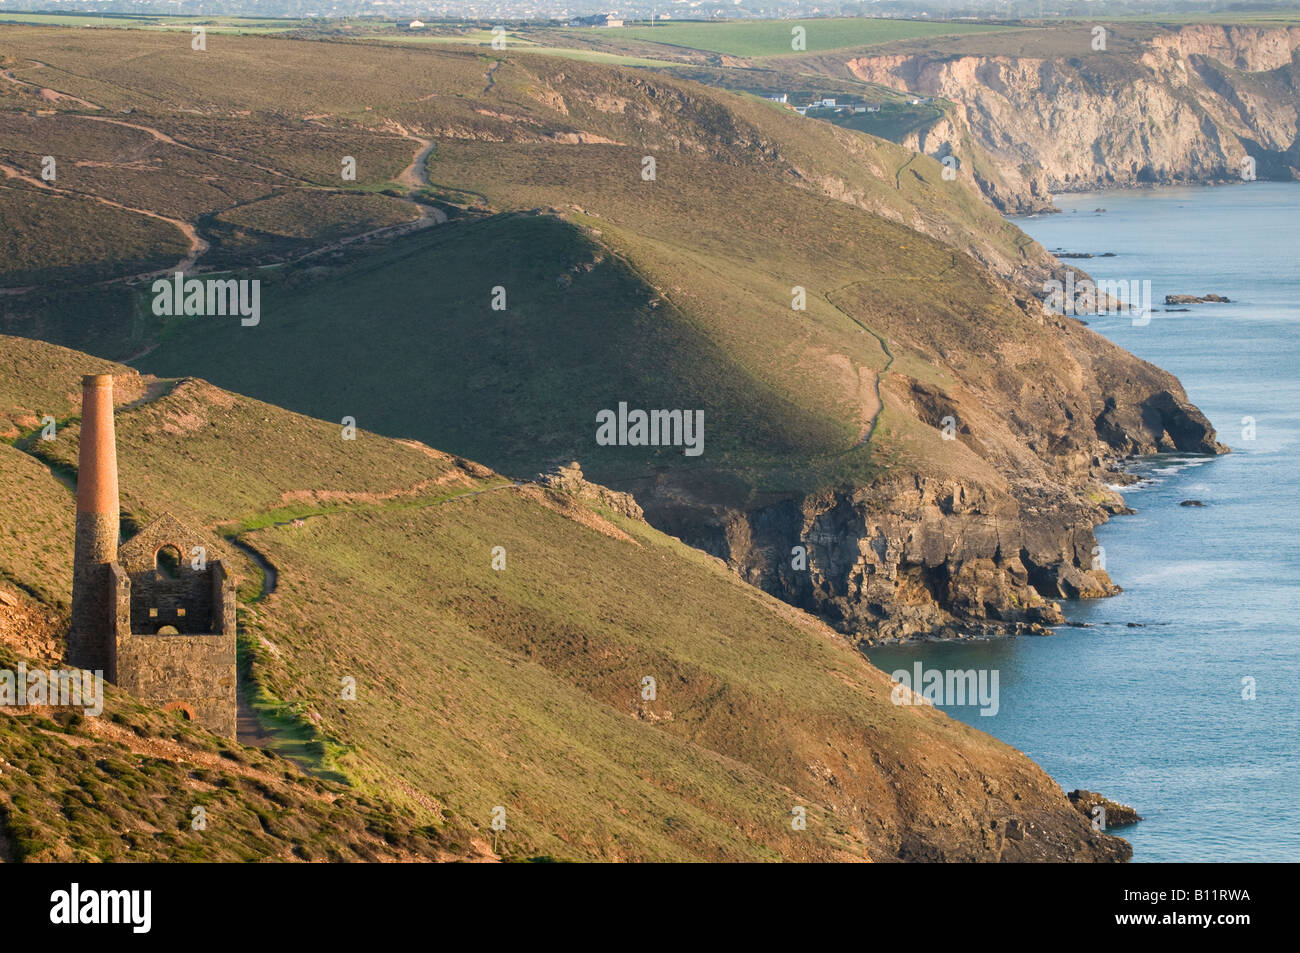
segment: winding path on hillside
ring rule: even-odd
[[[150,210],[131,207],[91,193],[81,192],[60,188],[4,163],[0,163],[0,171],[6,178],[19,180],[38,189],[76,199],[88,200],[107,207],[141,215],[170,224],[184,235],[189,245],[188,255],[174,266],[142,274],[111,279],[115,282],[126,282],[138,280],[178,270],[184,271],[190,268],[209,247],[207,242],[199,236],[195,227],[188,222],[159,214]]]
[[[889,347],[885,337],[840,307],[832,300],[832,296],[840,291],[858,284],[865,284],[865,281],[856,281],[826,293],[825,297],[829,304],[851,321],[876,338],[886,359],[884,366],[876,373],[875,390],[877,405],[875,412],[857,445],[860,446],[870,441],[884,407],[880,381],[890,371],[895,358]],[[923,280],[931,282],[942,283],[950,273],[959,267],[958,253],[954,252],[948,266],[936,274],[928,276],[894,276],[889,280]]]
[[[37,90],[42,99],[49,102],[56,102],[67,100],[89,109],[102,110],[103,107],[72,95],[49,88],[42,85],[17,78],[16,73],[20,71],[16,69],[0,71],[0,78],[13,84]],[[32,65],[21,69],[23,72],[47,68],[47,64],[36,61],[29,61]]]
[[[251,685],[242,676],[237,682],[237,740],[241,743],[264,748],[269,747],[275,742],[275,734],[266,729],[251,703],[249,696]],[[251,559],[261,572],[262,580],[259,592],[249,600],[250,604],[261,603],[277,590],[279,571],[264,552],[244,538],[244,532],[224,537],[226,541]],[[442,505],[487,493],[516,488],[526,485],[522,480],[511,483],[468,491],[423,504],[427,506]],[[300,526],[307,519],[330,516],[332,511],[323,511],[299,518],[273,524],[277,527]],[[344,507],[336,512],[348,512],[358,507]]]
[[[408,195],[418,189],[428,187],[429,183],[427,168],[427,160],[435,148],[434,142],[416,135],[410,131],[402,124],[394,122],[393,125],[404,138],[417,143],[418,147],[412,163],[403,170],[397,177],[397,181],[408,188]]]
[[[224,537],[227,541],[250,557],[262,572],[263,578],[260,590],[249,602],[256,603],[262,602],[275,591],[278,583],[279,571],[265,554],[244,538],[247,531]],[[419,504],[420,507],[438,506],[476,496],[530,485],[530,481],[517,481],[510,483],[468,491]],[[384,504],[372,504],[363,506],[345,506],[309,514],[290,520],[274,523],[275,527],[298,527],[309,519],[327,517],[336,513],[344,513],[362,509],[380,508]]]
[[[274,263],[279,267],[379,237],[395,237],[449,221],[443,210],[418,201],[415,194],[429,186],[427,160],[437,145],[433,141],[416,135],[400,123],[389,120],[400,136],[417,144],[412,163],[400,172],[396,181],[408,190],[399,198],[416,209],[418,216],[415,220],[384,226],[331,241],[285,261]],[[181,231],[189,244],[188,255],[174,265],[142,273],[111,278],[98,284],[133,283],[180,271],[190,272],[210,246],[199,234],[194,224],[149,210],[125,205],[92,193],[59,188],[0,162],[0,170],[6,178],[16,179],[48,192],[92,201],[105,206],[166,222]],[[57,118],[105,123],[145,133],[157,142],[180,149],[221,159],[291,181],[296,188],[326,188],[280,170],[181,141],[155,127],[108,116],[62,113]],[[100,105],[17,78],[13,69],[0,72],[0,78],[21,86],[40,90],[44,99],[54,101],[66,99],[88,109],[104,111]],[[6,294],[19,295],[35,288],[4,289]],[[31,69],[45,68],[46,64],[32,61]]]
[[[312,186],[309,181],[272,167],[260,165],[251,161],[180,141],[154,127],[104,116],[92,116],[77,114],[69,114],[65,118],[106,123],[146,133],[158,142],[181,149],[224,160],[282,178],[288,179],[299,186]]]
[[[416,135],[398,122],[394,126],[404,138],[416,143],[418,147],[412,163],[399,174],[397,181],[408,189],[403,199],[413,204],[419,209],[422,219],[431,216],[433,222],[425,224],[442,224],[448,220],[447,214],[440,209],[420,203],[414,198],[417,192],[430,186],[427,163],[436,146],[435,142]]]
[[[901,190],[901,176],[906,169],[919,157],[920,153],[913,153],[911,157],[896,170],[895,175],[895,182],[896,190]]]
[[[825,298],[829,304],[864,331],[872,335],[878,342],[887,361],[879,371],[874,372],[874,389],[876,406],[865,429],[855,446],[862,446],[870,441],[884,408],[881,380],[890,370],[894,361],[894,357],[884,337],[836,304],[831,298],[840,288],[825,293]],[[854,282],[844,287],[851,287]]]
[[[399,198],[414,207],[419,215],[416,219],[385,226],[336,239],[290,258],[260,267],[267,268],[280,268],[380,237],[393,238],[448,222],[448,216],[443,210],[418,201],[415,197],[415,193],[428,186],[427,159],[437,145],[433,142],[413,134],[400,124],[392,123],[403,137],[417,144],[417,149],[413,162],[400,173],[396,181],[407,188],[407,193]]]

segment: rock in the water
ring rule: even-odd
[[[1133,824],[1143,819],[1134,808],[1110,800],[1099,793],[1078,789],[1068,793],[1067,798],[1078,811],[1091,821],[1095,807],[1100,806],[1104,812],[1104,827],[1108,829]]]
[[[1204,507],[1205,505],[1201,500],[1189,499],[1181,501],[1179,505],[1185,507]]]
[[[1165,296],[1165,304],[1190,304],[1213,303],[1230,303],[1230,299],[1224,296],[1213,294],[1207,294],[1203,296],[1199,296],[1184,294],[1170,294]]]

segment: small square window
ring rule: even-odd
[[[149,618],[158,618],[158,608],[149,608],[148,612]]]
[[[182,607],[176,610],[177,617],[185,617],[186,613],[186,609]]]

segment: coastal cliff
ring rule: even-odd
[[[932,156],[955,154],[994,203],[1008,213],[1050,209],[1052,192],[1162,184],[1296,178],[1300,165],[1297,135],[1300,28],[1199,25],[1153,35],[1134,50],[1089,51],[1085,42],[1078,56],[1044,58],[1020,55],[909,53],[852,58],[846,66],[858,79],[947,101],[946,113],[932,125],[908,134],[901,144]]]
[[[1112,488],[1119,458],[1148,450],[1219,451],[1213,432],[1174,380],[1071,320],[1047,312],[1035,296],[1062,264],[990,206],[968,180],[891,142],[804,118],[766,102],[657,75],[522,53],[494,69],[489,87],[471,55],[446,52],[429,60],[458,94],[414,98],[403,113],[449,214],[446,226],[358,247],[327,266],[312,258],[262,278],[269,320],[257,327],[259,347],[232,349],[220,320],[125,328],[115,308],[150,314],[143,288],[127,291],[100,322],[72,320],[78,300],[6,300],[6,326],[133,360],[156,377],[203,377],[222,387],[325,420],[347,415],[391,436],[419,439],[519,479],[577,459],[595,483],[633,494],[650,523],[713,554],[769,592],[821,615],[855,638],[1037,629],[1061,618],[1053,599],[1113,592],[1091,530],[1124,505]],[[685,447],[673,429],[609,444],[592,424],[622,406],[688,410],[707,421],[707,446]],[[188,113],[158,107],[157,129],[187,129]],[[13,53],[49,63],[55,55],[35,40]],[[485,323],[483,289],[500,289],[500,308]],[[87,33],[79,43],[109,45],[117,40]],[[284,361],[310,341],[307,361]]]
[[[736,503],[707,500],[666,479],[635,488],[648,519],[727,562],[746,580],[792,604],[813,612],[859,643],[1025,633],[1043,634],[1064,620],[1057,598],[1099,598],[1119,591],[1106,572],[1105,556],[1093,527],[1128,509],[1115,487],[1129,481],[1120,464],[1128,456],[1158,452],[1225,453],[1206,417],[1191,404],[1175,378],[1115,346],[1074,319],[1042,315],[1037,302],[1024,305],[1020,329],[1005,321],[969,328],[963,346],[929,326],[901,319],[887,329],[892,349],[924,356],[953,376],[940,385],[895,372],[882,378],[881,397],[894,414],[932,426],[941,439],[864,486],[846,486],[801,496]]]

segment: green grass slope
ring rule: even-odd
[[[987,249],[1012,249],[1014,229],[966,193],[950,188],[931,160],[910,161],[894,147],[825,125],[804,123],[765,103],[535,57],[495,69],[489,109],[478,108],[440,142],[429,166],[432,193],[489,221],[457,221],[335,266],[263,275],[265,321],[254,330],[187,318],[169,322],[159,346],[139,359],[141,369],[164,375],[198,373],[226,387],[329,419],[350,415],[384,433],[414,436],[519,476],[577,455],[599,480],[625,482],[652,467],[722,473],[739,481],[726,495],[742,502],[754,491],[795,492],[870,476],[887,460],[859,445],[878,409],[876,378],[891,361],[873,330],[874,316],[987,306],[980,298],[950,304],[921,279],[948,274],[954,287],[986,288],[974,262],[897,221],[994,236]],[[707,463],[672,452],[596,448],[595,413],[623,400],[632,407],[703,408],[708,432]],[[850,312],[830,300],[840,288],[864,282],[873,292],[869,304]],[[654,182],[639,174],[645,153],[659,157]],[[506,311],[490,307],[497,286],[506,289]],[[805,288],[805,310],[791,309],[795,287]]]
[[[71,709],[0,709],[0,838],[0,862],[97,862],[404,861],[469,859],[487,855],[486,845],[453,823],[420,824],[410,812],[311,777],[283,759],[193,729],[162,712],[137,703],[110,687],[106,714],[91,718]],[[36,666],[0,645],[0,668],[12,670],[21,662]]]
[[[600,477],[627,479],[643,472],[648,458],[658,467],[756,470],[777,458],[805,460],[851,453],[865,425],[858,378],[790,389],[787,367],[740,324],[719,341],[660,295],[629,264],[594,239],[589,230],[552,217],[504,215],[424,234],[322,281],[292,280],[265,287],[265,323],[242,334],[226,322],[176,321],[162,345],[139,362],[149,372],[171,376],[199,366],[215,383],[332,420],[352,415],[361,425],[443,446],[515,475],[528,476],[547,465],[574,457],[591,461]],[[681,448],[597,448],[595,413],[624,400],[641,407],[701,408],[706,413],[706,451],[703,459],[686,457]],[[833,329],[809,326],[829,355],[834,325],[852,324],[815,298],[811,306]],[[852,342],[864,364],[884,365],[876,339],[856,333]],[[492,311],[492,288],[505,287],[507,310]],[[773,321],[788,321],[779,302],[766,301]]]
[[[364,431],[346,442],[337,427],[194,381],[144,381],[144,395],[118,407],[117,432],[124,507],[137,522],[166,510],[255,549],[276,571],[276,585],[260,598],[251,565],[242,562],[241,662],[262,695],[312,732],[351,791],[346,814],[359,842],[337,848],[337,857],[365,856],[379,814],[390,819],[380,835],[389,848],[423,856],[489,854],[494,809],[506,809],[494,850],[506,859],[1107,859],[1123,855],[1123,843],[1092,833],[1049,777],[1018,752],[930,708],[893,705],[888,680],[833,631],[740,581],[721,564],[619,512],[538,486],[513,487],[481,467]],[[4,805],[5,822],[33,856],[78,851],[123,857],[124,848],[100,826],[51,845],[58,791],[78,778],[93,804],[113,788],[100,772],[121,772],[142,795],[171,791],[147,823],[176,832],[151,848],[154,856],[333,856],[314,826],[333,817],[324,806],[278,823],[273,818],[203,849],[189,844],[177,818],[177,789],[216,783],[220,810],[255,821],[264,796],[284,806],[315,804],[313,788],[271,793],[142,759],[131,768],[90,766],[53,736],[59,730],[32,720],[10,744],[21,759],[56,750],[59,760]],[[4,368],[68,354],[37,342],[3,337]],[[70,422],[44,458],[75,461],[76,425]],[[28,388],[58,391],[2,374],[0,392],[33,404]],[[1003,837],[1011,816],[1026,824],[1023,841]],[[111,700],[107,717],[133,718],[120,695]],[[799,807],[807,809],[807,829],[791,825]],[[642,697],[644,677],[656,679],[655,697]],[[504,548],[505,568],[493,568],[494,546]],[[355,699],[340,689],[354,678]],[[135,375],[120,369],[128,391]]]
[[[619,29],[548,29],[525,31],[521,37],[532,44],[572,44],[614,54],[629,52],[664,60],[678,59],[698,54],[714,54],[751,63],[799,56],[792,45],[795,28],[802,29],[803,53],[813,53],[890,43],[905,40],[1004,32],[1014,27],[1000,25],[869,18],[824,17],[808,19],[695,21],[689,20],[661,21],[653,25],[636,24]]]
[[[880,140],[797,117],[764,101],[636,72],[515,52],[497,60],[462,52],[224,37],[198,59],[170,46],[175,38],[111,30],[80,37],[33,29],[9,39],[13,62],[39,61],[44,80],[103,104],[141,104],[131,122],[170,138],[147,146],[193,162],[242,164],[235,179],[321,181],[322,151],[413,134],[434,143],[424,195],[458,216],[444,226],[254,274],[264,282],[263,323],[251,330],[215,320],[155,319],[145,283],[129,303],[113,288],[74,323],[66,315],[87,303],[67,292],[23,301],[9,318],[10,329],[121,358],[133,355],[142,370],[169,376],[199,374],[223,386],[331,420],[351,416],[380,432],[417,437],[519,476],[577,455],[600,480],[623,483],[655,470],[694,471],[734,505],[762,492],[793,493],[868,480],[896,457],[895,445],[862,444],[880,410],[879,377],[893,360],[875,325],[885,317],[954,307],[929,278],[976,290],[956,312],[1008,311],[1009,301],[989,287],[973,258],[1006,275],[1047,268],[1048,257],[963,184],[944,181],[938,164]],[[207,260],[226,264],[237,250],[269,249],[272,236],[332,240],[322,215],[277,187],[278,196],[196,219],[213,246]],[[706,461],[671,452],[595,448],[595,415],[620,403],[705,411]],[[268,102],[267,91],[285,88],[289,69],[323,69],[331,76],[311,114],[291,94]],[[126,85],[118,53],[153,53],[151,71]],[[872,292],[866,305],[851,311],[836,301],[840,289],[865,282]],[[224,230],[235,226],[263,230],[243,245]],[[497,287],[506,289],[507,310],[489,307]],[[217,68],[233,77],[219,87],[204,81]],[[657,160],[654,181],[641,177],[646,155]],[[297,210],[275,225],[283,201]],[[378,70],[401,78],[378,87]],[[65,65],[74,53],[81,64],[75,76]],[[192,116],[195,101],[210,115]]]

